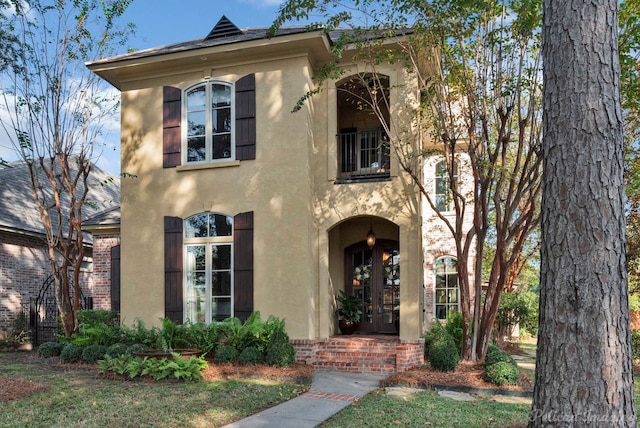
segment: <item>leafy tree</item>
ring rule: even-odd
[[[544,96],[543,145],[545,164],[543,180],[540,311],[540,329],[538,341],[534,395],[529,426],[636,426],[625,261],[623,115],[620,103],[617,18],[618,0],[588,2],[578,0],[556,1],[544,0],[543,15]]]
[[[390,146],[400,165],[450,232],[456,243],[463,328],[462,358],[469,360],[484,359],[503,290],[510,288],[537,245],[528,240],[540,221],[539,208],[541,173],[541,82],[539,46],[540,3],[536,1],[509,0],[472,2],[445,0],[424,1],[398,0],[387,1],[359,0],[345,3],[331,0],[313,1],[290,0],[281,7],[276,26],[288,20],[307,18],[312,11],[324,16],[327,32],[342,24],[349,24],[353,31],[350,36],[345,32],[335,46],[334,53],[339,58],[349,44],[357,48],[356,60],[368,63],[371,71],[362,75],[371,91],[359,100],[376,113],[391,140]],[[385,83],[376,77],[376,66],[383,61],[404,61],[420,84],[421,103],[418,118],[423,132],[431,135],[432,147],[415,147],[415,135],[406,136],[407,124],[390,123],[378,96]],[[446,160],[450,202],[455,213],[453,218],[441,214],[422,173],[424,158],[437,153]],[[340,75],[339,65],[329,65],[318,71],[321,80],[335,78]],[[471,176],[472,184],[468,192],[458,179],[457,168]],[[486,277],[488,286],[483,293],[482,268],[484,260],[488,267]],[[384,40],[393,40],[400,49],[392,50],[385,48]],[[494,251],[485,254],[487,240],[494,244]],[[465,231],[464,224],[468,217],[472,217],[472,227]],[[319,90],[305,94],[301,102]]]
[[[627,256],[629,280],[629,289],[631,293],[640,293],[640,62],[639,58],[640,52],[640,1],[636,0],[625,0],[620,4],[619,15],[619,50],[621,69],[621,100],[625,121],[625,173],[626,191],[628,199],[627,210]]]
[[[104,122],[112,116],[117,106],[116,99],[106,92],[103,81],[85,67],[84,62],[110,55],[113,43],[124,43],[132,27],[120,28],[115,24],[132,0],[112,0],[107,2],[98,0],[23,0],[0,3],[0,65],[3,69],[0,90],[1,125],[20,159],[29,167],[31,189],[45,230],[49,261],[55,281],[56,302],[65,333],[68,337],[77,327],[75,313],[80,307],[79,276],[84,254],[84,243],[82,231],[82,213],[90,187],[89,179]],[[73,271],[73,281],[68,280],[67,271]]]

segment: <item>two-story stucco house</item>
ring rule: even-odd
[[[122,171],[137,176],[121,182],[121,319],[127,324],[138,318],[152,325],[165,316],[178,321],[211,322],[233,316],[245,319],[252,311],[283,318],[300,360],[319,367],[375,372],[402,370],[423,361],[423,327],[457,305],[454,247],[437,238],[434,247],[423,252],[422,197],[384,142],[388,139],[377,117],[358,106],[340,87],[354,84],[353,76],[367,72],[366,66],[343,56],[344,78],[323,84],[323,90],[309,97],[300,112],[290,112],[301,96],[316,88],[313,70],[334,59],[330,52],[333,37],[321,30],[309,31],[302,27],[282,28],[271,38],[265,28],[241,30],[223,16],[206,38],[122,55],[90,63],[88,67],[122,92],[121,138]],[[399,64],[382,64],[376,69],[388,83],[386,119],[407,129],[419,98],[416,79]],[[346,342],[337,329],[336,296],[341,289],[362,299],[364,312],[359,335]],[[422,263],[429,257],[428,276]]]

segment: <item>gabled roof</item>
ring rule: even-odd
[[[352,29],[339,29],[329,32],[322,28],[311,26],[302,26],[280,27],[273,35],[270,28],[260,27],[240,29],[227,18],[223,16],[208,34],[203,38],[128,53],[87,63],[87,67],[118,89],[122,89],[124,82],[182,72],[187,69],[213,69],[226,66],[231,63],[238,63],[291,56],[293,54],[309,55],[314,63],[319,64],[336,59],[332,56],[331,47],[341,36],[357,32]],[[389,38],[389,34],[374,32],[363,32],[358,36],[370,39]],[[409,29],[395,30],[395,36],[401,37],[412,31]]]
[[[258,40],[265,40],[289,35],[304,34],[309,32],[309,28],[305,26],[282,27],[273,35],[269,35],[269,27],[257,27],[240,29],[226,19],[237,31],[231,30],[225,25],[219,29],[217,24],[206,37],[137,51],[108,58],[97,60],[87,64],[90,67],[110,63],[141,58],[145,58],[206,48],[233,44]],[[227,18],[223,17],[222,21]],[[315,31],[323,31],[319,29]]]
[[[0,230],[31,235],[44,235],[45,231],[40,219],[37,206],[34,199],[30,185],[30,177],[27,164],[23,160],[9,163],[0,169]],[[90,189],[86,199],[86,203],[83,208],[83,215],[85,219],[107,209],[119,206],[120,198],[120,179],[98,168],[94,164],[89,179]]]

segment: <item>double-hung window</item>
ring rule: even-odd
[[[459,298],[458,275],[457,262],[455,258],[451,257],[443,257],[435,261],[435,314],[437,319],[446,320],[450,314],[459,311]]]
[[[187,124],[183,138],[187,150],[184,150],[186,163],[206,162],[235,159],[234,128],[235,119],[234,98],[234,84],[222,81],[210,81],[189,88],[185,90],[183,113],[186,117]]]
[[[446,212],[454,210],[450,184],[453,179],[454,186],[457,183],[458,178],[457,171],[457,163],[454,163],[454,173],[453,178],[449,176],[448,168],[446,159],[436,163],[435,170],[435,203],[436,209],[440,212]]]
[[[213,321],[219,321],[234,316],[233,305],[233,218],[222,214],[214,213],[200,213],[185,219],[184,236],[184,242],[185,308],[184,313],[185,321],[209,323]]]

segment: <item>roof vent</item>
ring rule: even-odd
[[[205,39],[206,40],[221,38],[231,36],[241,35],[245,34],[224,15],[222,17],[215,26],[210,32]]]

